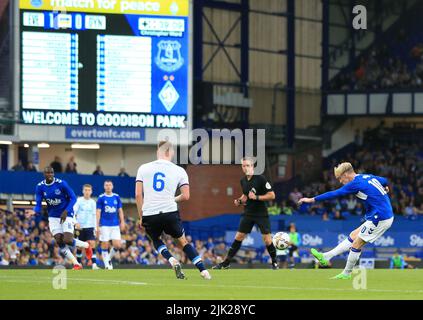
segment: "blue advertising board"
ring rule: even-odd
[[[371,247],[389,247],[412,248],[423,248],[423,232],[419,231],[414,232],[410,231],[404,232],[390,232],[388,231],[372,244],[367,244]],[[348,235],[347,233],[331,232],[309,232],[305,233],[300,233],[301,239],[301,247],[310,248],[314,247],[319,248],[334,247],[345,239]],[[248,234],[242,245],[249,248],[262,249],[264,246],[262,236],[259,232],[253,232]],[[225,237],[225,242],[229,244],[233,241],[236,231],[227,231]]]

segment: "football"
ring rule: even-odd
[[[287,233],[283,232],[277,232],[273,237],[273,243],[276,248],[276,249],[281,250],[288,248],[290,240],[290,236]]]

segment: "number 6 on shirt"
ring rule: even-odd
[[[163,190],[165,186],[165,181],[159,178],[164,178],[165,176],[166,175],[160,172],[158,172],[154,175],[153,180],[153,186],[154,190],[159,192]]]

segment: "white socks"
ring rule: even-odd
[[[66,247],[60,248],[60,252],[64,257],[65,259],[69,259],[74,265],[77,264],[79,264],[77,260],[73,254],[72,253],[68,246],[64,246]]]
[[[359,258],[361,254],[361,250],[359,249],[351,248],[350,252],[348,256],[347,262],[344,270],[343,273],[344,274],[348,275],[351,274],[354,267],[359,259]]]
[[[110,256],[108,250],[109,249],[102,249],[102,256],[105,267],[108,267],[110,264]]]
[[[110,251],[110,260],[113,259],[113,258],[116,253],[116,251],[113,246]]]
[[[172,267],[173,267],[178,264],[179,264],[178,260],[176,258],[172,257],[170,257],[169,260],[168,260]]]
[[[330,260],[334,257],[343,253],[349,250],[352,244],[353,240],[349,237],[345,239],[334,248],[331,250],[327,252],[323,253],[323,257],[327,260],[329,261]]]
[[[77,239],[74,239],[73,245],[80,248],[87,248],[89,247],[89,243],[87,242],[82,241]]]

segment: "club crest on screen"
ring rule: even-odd
[[[157,45],[159,49],[155,62],[160,69],[166,72],[174,72],[183,66],[184,60],[181,54],[181,44],[177,41],[166,40],[162,40]]]
[[[159,94],[159,98],[168,112],[170,112],[173,108],[176,103],[179,99],[179,95],[175,88],[170,81],[167,81],[162,89]]]

